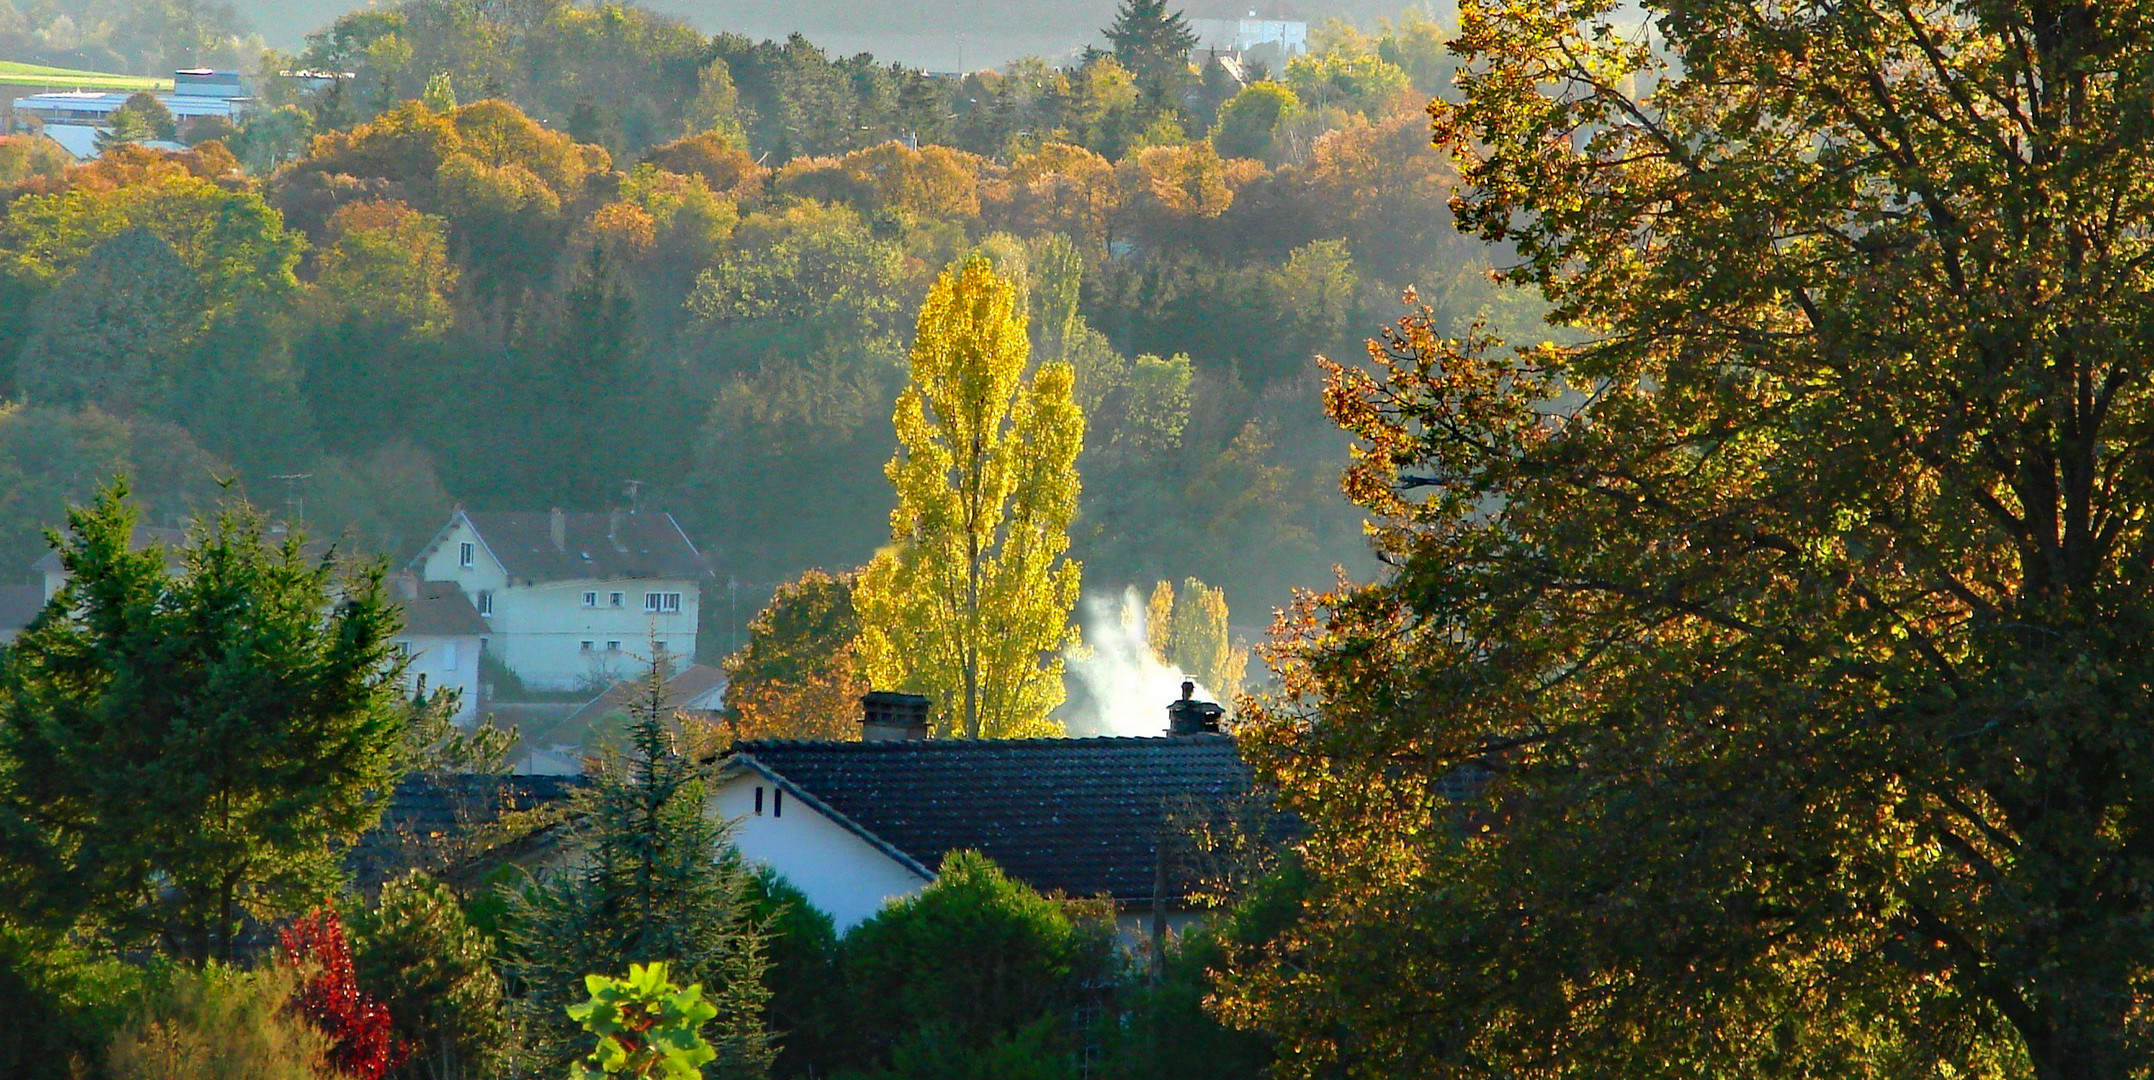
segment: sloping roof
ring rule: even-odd
[[[380,823],[361,836],[345,860],[355,880],[365,886],[377,885],[399,867],[410,864],[414,855],[442,847],[443,840],[494,825],[506,815],[562,806],[585,781],[577,776],[482,774],[413,774],[402,780],[386,802]]]
[[[487,634],[489,629],[485,622],[463,593],[453,582],[419,582],[416,587],[416,595],[402,598],[399,602],[404,618],[404,633],[415,636],[454,637],[475,637]]]
[[[653,512],[610,514],[564,513],[564,545],[555,547],[552,535],[552,515],[547,512],[497,512],[473,511],[461,513],[510,577],[531,581],[602,580],[705,577],[710,573],[707,563],[669,513]],[[447,530],[418,558],[421,562],[446,535]]]
[[[691,664],[666,680],[665,703],[669,710],[688,708],[698,699],[725,685],[726,677],[722,669],[711,665]],[[587,722],[609,713],[624,713],[643,696],[643,679],[635,678],[618,681],[597,697],[581,706],[567,718],[564,724]]]
[[[754,769],[906,861],[932,871],[951,850],[976,849],[1036,889],[1138,902],[1153,897],[1160,839],[1170,826],[1168,816],[1190,807],[1223,807],[1249,790],[1251,776],[1228,735],[1205,734],[1144,738],[844,742],[754,741],[737,744],[728,766]],[[1186,896],[1192,883],[1170,864],[1167,896]]]

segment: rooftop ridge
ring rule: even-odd
[[[1228,733],[1205,732],[1176,735],[1164,733],[1152,736],[1116,735],[1007,738],[950,738],[872,741],[858,740],[767,739],[743,740],[732,745],[733,752],[746,752],[758,747],[785,748],[872,748],[871,752],[892,753],[919,750],[956,750],[962,748],[987,748],[1099,746],[1119,744],[1201,744],[1216,740],[1233,740]]]

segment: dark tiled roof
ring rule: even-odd
[[[346,860],[355,882],[365,887],[373,887],[402,867],[427,860],[425,854],[447,848],[446,839],[492,826],[508,814],[561,806],[584,781],[575,776],[485,774],[414,774],[406,777],[389,797],[379,824],[361,836]]]
[[[488,633],[487,625],[459,588],[452,582],[420,582],[415,585],[416,595],[400,599],[405,633],[416,636],[481,636]]]
[[[1207,734],[1174,737],[852,742],[754,741],[737,744],[731,764],[755,768],[836,812],[881,845],[931,871],[947,852],[966,849],[978,850],[1036,889],[1130,901],[1148,900],[1155,892],[1159,841],[1172,814],[1225,806],[1248,791],[1251,776],[1228,736]],[[1170,866],[1169,897],[1187,896],[1189,882]]]
[[[17,632],[27,627],[43,609],[45,599],[42,583],[27,585],[0,587],[0,633]]]
[[[552,540],[552,515],[547,512],[472,512],[464,515],[511,577],[531,581],[602,580],[706,577],[710,571],[705,560],[668,513],[659,512],[609,514],[565,513],[565,543],[557,549]]]

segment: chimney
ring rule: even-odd
[[[1181,685],[1182,698],[1168,705],[1169,734],[1178,736],[1208,733],[1219,733],[1223,707],[1215,703],[1194,701],[1195,683],[1185,680]]]
[[[552,542],[557,551],[566,551],[566,513],[560,508],[556,507],[550,511],[550,529]]]
[[[910,741],[925,740],[929,733],[928,719],[930,708],[929,699],[922,695],[880,691],[874,691],[862,696],[862,741]]]

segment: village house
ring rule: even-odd
[[[455,723],[474,724],[481,701],[479,658],[488,627],[461,590],[451,583],[422,581],[408,572],[397,582],[397,598],[403,613],[403,629],[395,643],[405,662],[404,678],[406,691],[417,698],[446,689],[457,693]]]
[[[720,763],[709,804],[712,814],[735,821],[734,841],[747,860],[772,869],[801,891],[843,931],[930,884],[947,853],[975,849],[1036,890],[1112,900],[1125,937],[1156,938],[1196,919],[1194,869],[1174,851],[1177,812],[1214,813],[1246,794],[1251,778],[1230,737],[1217,732],[1220,706],[1185,699],[1170,708],[1172,734],[1163,736],[1000,740],[928,739],[926,698],[877,692],[864,698],[863,739],[857,742],[768,740],[739,743]]]
[[[487,628],[480,646],[530,689],[545,691],[597,690],[633,674],[649,659],[694,656],[701,586],[711,574],[707,562],[669,513],[623,510],[608,513],[570,513],[557,509],[544,513],[458,511],[410,565],[421,580],[454,584],[470,602]]]

